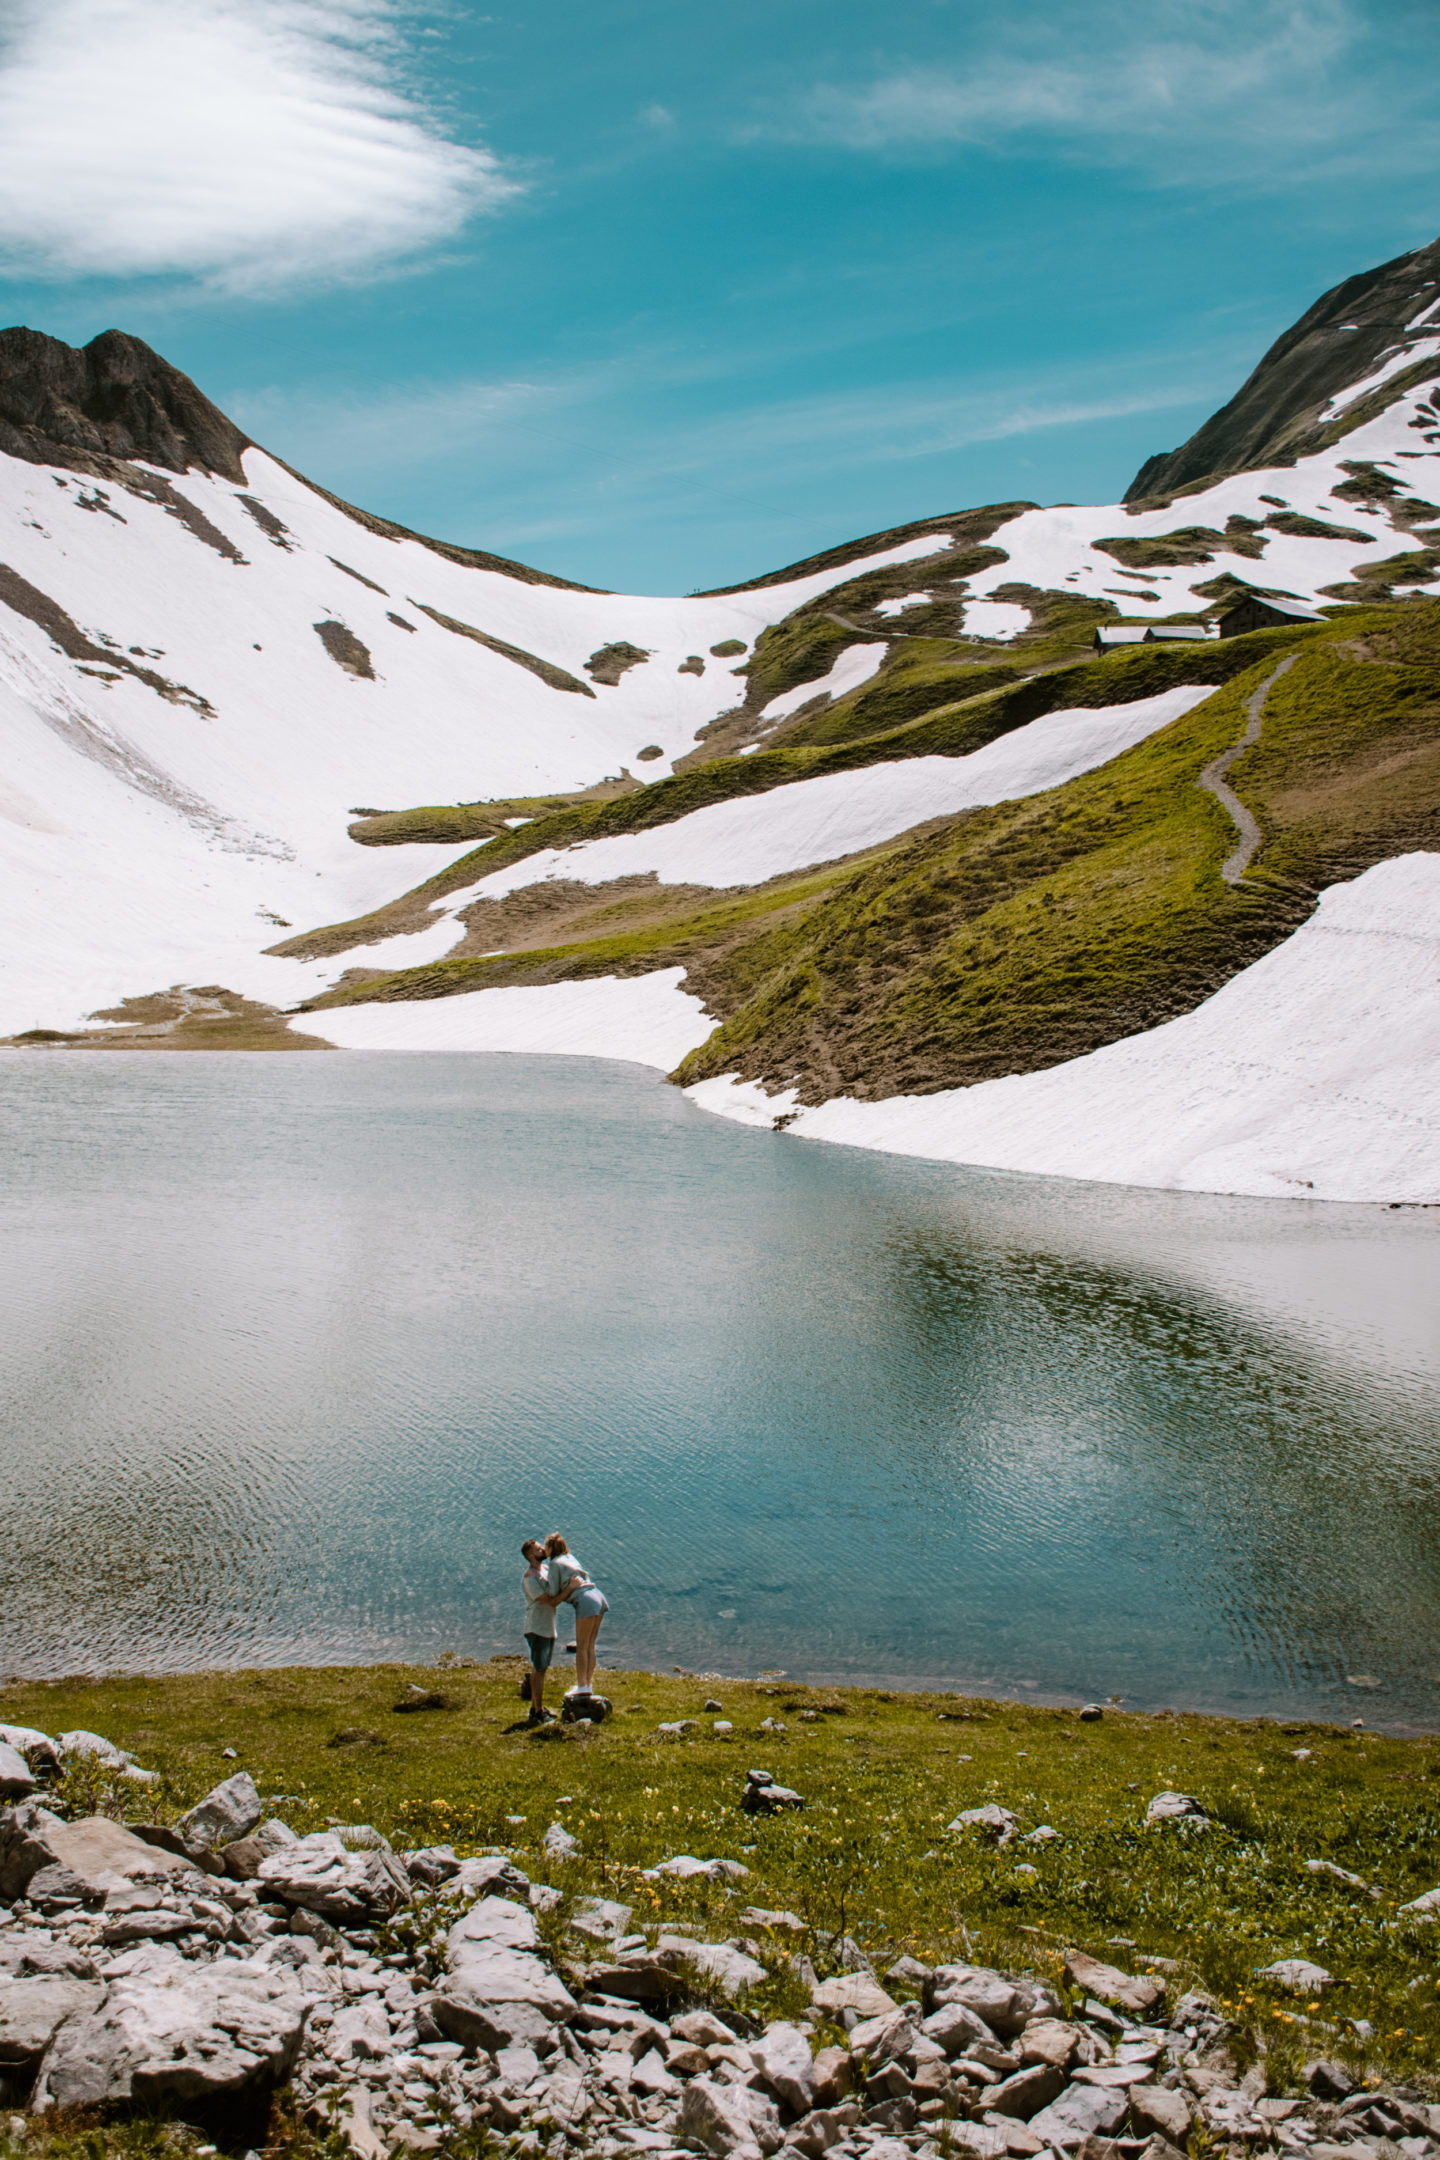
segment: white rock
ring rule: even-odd
[[[1421,1919],[1429,1921],[1440,1919],[1440,1886],[1397,1908],[1400,1914],[1413,1919]]]
[[[330,1919],[352,1924],[386,1918],[411,1899],[411,1885],[406,1871],[392,1853],[375,1851],[349,1852],[336,1832],[316,1832],[262,1860],[255,1879],[262,1892]]]
[[[552,1861],[563,1862],[574,1858],[579,1851],[579,1844],[572,1834],[559,1822],[553,1822],[545,1832],[542,1842],[544,1851]]]
[[[1057,2149],[1074,2149],[1090,2135],[1109,2136],[1118,2128],[1126,2112],[1128,2098],[1124,2089],[1117,2090],[1086,2084],[1071,2084],[1048,2106],[1030,2118],[1028,2128],[1046,2144]]]
[[[230,2100],[260,2094],[289,2075],[299,2051],[309,2002],[288,1975],[243,1961],[223,1961],[198,1969],[178,1959],[161,1977],[113,1979],[104,2002],[91,2011],[72,2015],[58,2030],[43,2059],[34,2102],[37,2110],[141,2101],[153,2105],[223,2098]]]
[[[383,2005],[375,1995],[367,1994],[363,1999],[338,2011],[332,2025],[327,2044],[327,2052],[337,2061],[381,2059],[392,2053],[393,2042],[390,2024]]]
[[[575,1901],[569,1923],[571,1930],[593,1941],[611,1944],[624,1934],[633,1909],[631,1905],[600,1898],[586,1898]]]
[[[675,2126],[679,2137],[693,2141],[715,2156],[726,2156],[753,2145],[767,2153],[776,2152],[783,2141],[778,2110],[774,2104],[752,2088],[742,2085],[722,2086],[707,2078],[695,2078],[687,2084]]]
[[[216,1785],[197,1805],[181,1816],[175,1826],[176,1832],[187,1845],[212,1850],[247,1836],[261,1821],[263,1809],[255,1784],[248,1773],[240,1772]]]
[[[761,1985],[767,1977],[765,1967],[730,1943],[705,1943],[661,1935],[657,1942],[655,1956],[658,1963],[674,1971],[687,1964],[719,1984],[726,1996],[732,1998],[747,1987]]]
[[[0,1738],[0,1800],[11,1802],[27,1798],[37,1790],[38,1780],[25,1756],[13,1745]]]
[[[1010,1811],[995,1803],[989,1803],[983,1806],[961,1812],[946,1828],[953,1833],[969,1827],[982,1828],[992,1835],[993,1840],[1003,1847],[1011,1842],[1019,1830],[1018,1820]]]
[[[1145,1820],[1148,1826],[1177,1820],[1193,1827],[1208,1826],[1210,1819],[1204,1807],[1195,1796],[1172,1791],[1163,1791],[1152,1798],[1147,1806]]]
[[[1267,1967],[1256,1969],[1256,1976],[1274,1981],[1293,1992],[1312,1993],[1334,1984],[1332,1975],[1317,1964],[1301,1958],[1289,1958],[1276,1961]]]
[[[957,1999],[945,2003],[922,2022],[921,2031],[941,2046],[947,2055],[955,2055],[972,2043],[994,2044],[997,2035],[968,2003]]]
[[[33,2072],[56,2030],[71,2016],[95,2008],[105,1992],[100,1984],[66,1977],[46,1977],[0,1978],[0,2075]]]
[[[761,2038],[749,2048],[750,2059],[771,2090],[796,2114],[806,2114],[814,2106],[816,2081],[809,2041],[796,2027],[783,2021],[768,2026]]]

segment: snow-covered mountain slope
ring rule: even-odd
[[[482,553],[432,542],[347,507],[267,455],[139,341],[110,333],[79,353],[29,332],[0,332],[0,1030],[130,1042],[134,1030],[86,1021],[176,985],[211,985],[303,1018],[304,1035],[348,1047],[541,1048],[676,1062],[717,1106],[798,1111],[798,1130],[929,1152],[1008,1147],[1017,1166],[1163,1182],[1260,1175],[1217,1143],[1055,1153],[1063,1090],[1161,1085],[1139,1052],[1193,1021],[1228,1100],[1221,1042],[1253,977],[1282,1007],[1298,990],[1316,893],[1440,843],[1431,707],[1440,616],[1440,385],[1440,338],[1410,305],[1440,256],[1428,249],[1369,275],[1366,327],[1344,362],[1333,294],[1270,355],[1218,452],[1303,441],[1303,456],[1107,507],[1003,505],[921,521],[733,591],[671,599],[590,592]],[[1260,822],[1262,844],[1238,886],[1220,877],[1236,833],[1204,775],[1218,757]],[[1119,620],[1211,629],[1211,639],[1093,657],[1095,628]],[[1247,593],[1280,603],[1273,629],[1215,642],[1216,618]],[[1409,1198],[1428,1140],[1409,1156],[1381,1145],[1372,1181]],[[1419,874],[1393,888],[1423,938],[1440,918],[1435,885]],[[990,1125],[994,1088],[1053,1108]],[[1375,998],[1409,1005],[1404,970],[1379,970]],[[155,1042],[199,1040],[151,1019]]]
[[[728,1078],[700,1083],[689,1092],[705,1109],[769,1126],[779,1117],[800,1135],[890,1152],[1065,1177],[1194,1190],[1367,1202],[1405,1199],[1440,1206],[1440,855],[1420,854],[1389,861],[1324,894],[1312,919],[1190,1014],[1044,1072],[991,1080],[970,1088],[870,1103],[836,1099],[815,1108]]]

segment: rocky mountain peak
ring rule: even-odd
[[[0,331],[0,451],[33,463],[44,463],[103,475],[110,461],[142,461],[178,473],[197,468],[243,483],[242,452],[251,442],[187,377],[138,338],[111,328],[80,348],[19,325]]]
[[[1124,498],[1127,503],[1165,494],[1231,473],[1288,463],[1320,446],[1321,415],[1334,397],[1373,374],[1387,359],[1440,334],[1440,244],[1440,239],[1348,279],[1327,292],[1271,347],[1240,391],[1179,448],[1152,457],[1141,467]],[[1403,370],[1396,371],[1395,394],[1406,386]]]

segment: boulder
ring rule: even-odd
[[[180,1857],[163,1853],[109,1818],[93,1816],[69,1824],[34,1800],[0,1810],[0,1897],[11,1901],[25,1895],[31,1881],[42,1867],[61,1866],[85,1883],[87,1895],[98,1901],[108,1884],[100,1878],[116,1874],[130,1877],[186,1870],[189,1864]]]
[[[462,1866],[451,1845],[433,1845],[404,1853],[400,1856],[412,1881],[427,1887],[434,1887],[459,1875]]]
[[[972,2043],[995,2044],[996,2033],[968,2003],[956,2000],[944,2004],[923,2021],[921,2031],[942,2047],[947,2056],[957,2055]]]
[[[1006,2037],[1020,2030],[1031,2013],[1029,2000],[1015,1985],[994,1970],[964,1966],[945,1966],[937,1969],[932,1985],[932,1994],[936,2009],[959,2003],[970,2011],[995,2035]]]
[[[360,1925],[389,1917],[412,1896],[409,1878],[400,1862],[388,1851],[348,1852],[339,1834],[328,1831],[309,1835],[261,1860],[255,1881],[263,1894],[347,1925]]]
[[[592,1941],[611,1945],[624,1935],[633,1910],[631,1905],[601,1898],[584,1898],[576,1901],[572,1910],[569,1924],[572,1931]]]
[[[1081,2046],[1082,2034],[1078,2026],[1050,2017],[1039,2017],[1030,2019],[1023,2030],[1018,2043],[1022,2065],[1045,2063],[1065,2070],[1076,2058]]]
[[[1163,1999],[1166,1987],[1163,1980],[1149,1975],[1131,1976],[1078,1950],[1069,1950],[1065,1960],[1065,1976],[1071,1987],[1144,2019]]]
[[[814,2058],[815,2100],[817,2107],[831,2110],[844,2103],[853,2089],[854,2067],[848,2050],[839,2046],[820,2049]]]
[[[839,2108],[830,2107],[816,2108],[791,2127],[786,2135],[786,2148],[792,2148],[802,2156],[802,2160],[817,2160],[845,2137],[859,2116],[859,2108],[852,2105]]]
[[[1133,2124],[1141,2135],[1159,2134],[1173,2145],[1184,2149],[1187,2145],[1193,2118],[1191,2108],[1182,2091],[1153,2084],[1147,2084],[1130,2091],[1130,2111]]]
[[[747,2148],[773,2154],[784,2141],[776,2104],[754,2089],[743,2085],[722,2086],[707,2078],[696,2078],[686,2086],[676,2122],[676,2134],[716,2156],[725,2156]]]
[[[336,2012],[326,2043],[326,2051],[333,2060],[343,2062],[383,2059],[393,2053],[393,2042],[389,2020],[382,2002],[375,1995],[367,1995],[358,2002],[348,2005]]]
[[[495,2049],[548,2039],[553,2025],[570,2017],[576,2005],[561,1981],[539,1955],[539,1938],[533,1914],[525,1907],[498,1896],[485,1896],[450,1928],[446,1943],[447,1978],[432,2005],[432,2014],[443,2031],[465,2045]]]
[[[54,1744],[62,1761],[74,1758],[92,1758],[102,1768],[135,1782],[158,1783],[158,1773],[140,1768],[132,1754],[117,1747],[105,1737],[82,1728],[58,1735]]]
[[[27,1891],[28,1900],[43,1914],[50,1915],[71,1910],[78,1905],[96,1902],[93,1886],[69,1869],[55,1862],[39,1869],[31,1878]]]
[[[872,2068],[877,2068],[900,2056],[908,2056],[916,2045],[919,2037],[907,2010],[896,2009],[856,2023],[848,2033],[849,2046],[853,2055],[863,2055]]]
[[[747,1987],[761,1985],[768,1976],[764,1966],[729,1942],[707,1943],[662,1934],[658,1939],[654,1955],[656,1963],[675,1973],[689,1966],[718,1984],[729,1999],[734,1997]]]
[[[9,1743],[0,1738],[0,1800],[9,1803],[27,1798],[35,1792],[39,1781],[24,1755]]]
[[[1018,1820],[1010,1811],[995,1803],[989,1803],[979,1807],[963,1811],[946,1827],[950,1833],[973,1827],[984,1831],[989,1841],[1002,1847],[1008,1845],[1017,1835],[1019,1828]]]
[[[90,1980],[97,1978],[97,1970],[93,1962],[85,1953],[65,1942],[45,1941],[27,1930],[0,1934],[0,1977],[19,1978],[51,1977]]]
[[[838,2017],[846,2010],[853,2010],[859,2018],[866,2019],[897,2009],[895,2002],[869,1973],[840,1974],[823,1982],[813,1992],[812,2000],[815,2008],[830,2017]]]
[[[1440,1886],[1398,1907],[1399,1915],[1410,1919],[1431,1922],[1440,1920]]]
[[[192,1913],[166,1908],[143,1908],[133,1911],[118,1913],[102,1925],[100,1941],[108,1947],[122,1946],[142,1940],[173,1940],[184,1934],[195,1932],[201,1924]]]
[[[449,1928],[446,1939],[446,1962],[451,1971],[494,1948],[521,1951],[538,1951],[540,1939],[533,1911],[511,1899],[493,1895],[481,1898]]]
[[[458,1872],[451,1880],[451,1890],[476,1898],[495,1893],[516,1898],[525,1897],[530,1888],[529,1878],[503,1853],[493,1851],[461,1862]]]
[[[299,1843],[299,1839],[289,1825],[272,1817],[262,1822],[247,1835],[222,1846],[219,1853],[227,1874],[241,1881],[255,1880],[262,1860]]]
[[[240,1772],[217,1785],[175,1823],[176,1832],[187,1847],[211,1851],[246,1837],[261,1821],[263,1809],[255,1784],[248,1773]]]
[[[38,1728],[0,1723],[0,1740],[17,1751],[24,1758],[31,1769],[47,1775],[57,1774],[61,1768],[61,1754],[56,1741]]]
[[[654,1872],[659,1875],[688,1879],[703,1875],[713,1880],[744,1880],[751,1871],[738,1861],[716,1858],[701,1860],[688,1855],[679,1855],[658,1864]]]
[[[683,2041],[701,2047],[734,2045],[735,2033],[709,2011],[697,2010],[677,2016],[671,2023],[671,2031]]]
[[[1179,1822],[1192,1827],[1209,1827],[1210,1818],[1206,1810],[1195,1796],[1171,1791],[1164,1791],[1154,1796],[1147,1805],[1145,1820],[1148,1827],[1169,1822]]]
[[[814,2105],[816,2085],[815,2072],[808,2039],[792,2024],[777,2022],[767,2027],[760,2039],[751,2045],[749,2054],[757,2072],[777,2098],[796,2115],[806,2114]]]
[[[22,1978],[0,1977],[0,2075],[32,2074],[58,2028],[71,2016],[95,2009],[103,1996],[104,1987],[92,1981],[47,1976]]]
[[[1066,2086],[1065,2071],[1048,2062],[1040,2062],[1022,2068],[993,2087],[986,2094],[987,2106],[991,2111],[1027,2122],[1059,2097]]]
[[[1073,2083],[1047,2106],[1029,2119],[1029,2130],[1047,2145],[1059,2150],[1072,2151],[1091,2136],[1110,2136],[1124,2119],[1128,2102],[1125,2091]]]
[[[748,1813],[770,1813],[802,1808],[807,1804],[799,1793],[778,1784],[770,1773],[751,1769],[747,1774],[747,1781],[741,1800],[742,1809]]]
[[[1327,1970],[1312,1962],[1301,1958],[1288,1958],[1279,1960],[1264,1968],[1256,1968],[1256,1977],[1270,1980],[1292,1992],[1309,1994],[1318,1992],[1334,1984],[1334,1978]]]
[[[72,2014],[59,2026],[42,2059],[34,2104],[37,2110],[126,2103],[150,2106],[259,2097],[290,2075],[300,2048],[309,2002],[287,1973],[229,1959],[200,1969],[177,1960],[165,1974],[113,1978],[102,2003]]]

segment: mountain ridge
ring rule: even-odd
[[[604,593],[361,512],[264,451],[146,345],[115,331],[76,351],[33,331],[0,333],[0,422],[21,444],[0,450],[0,858],[9,931],[0,1012],[17,1046],[541,1049],[651,1061],[718,1113],[881,1146],[1145,1181],[1360,1198],[1440,1196],[1440,1088],[1408,1081],[1400,1116],[1390,1047],[1432,1024],[1402,958],[1431,929],[1426,865],[1440,861],[1440,519],[1428,298],[1440,241],[1324,294],[1177,460],[1281,452],[1280,459],[1108,506],[1001,503],[910,521],[735,586],[676,599]],[[1293,998],[1321,960],[1332,972],[1304,1069],[1363,1102],[1364,1143],[1336,1138],[1318,1162],[1292,1105],[1311,1080],[1287,1067],[1259,1124],[1244,1117],[1244,1061],[1226,1033],[1258,970]],[[1102,1073],[1141,1040],[1163,1131],[1188,1134],[1186,1028],[1206,1035],[1226,1142],[1141,1146]],[[1245,710],[1282,657],[1295,663],[1263,696],[1259,740],[1232,759],[1229,784],[1260,837],[1242,877],[1225,875],[1235,832],[1202,776],[1239,749]],[[1327,931],[1343,888],[1381,943],[1367,969]],[[1407,1011],[1360,1019],[1369,981],[1404,985]],[[1068,1153],[1052,1146],[1054,1118],[1085,1098],[1085,1131]],[[1260,627],[1220,639],[1215,628],[1236,599]],[[1022,1109],[989,1117],[992,1089]]]

